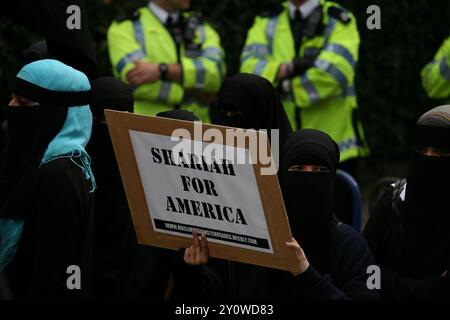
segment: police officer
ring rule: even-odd
[[[424,67],[421,73],[422,79],[422,83],[428,96],[431,98],[443,99],[450,98],[450,36],[442,45],[436,54],[433,60]]]
[[[279,90],[282,96],[282,101],[293,128],[314,128],[328,133],[338,144],[341,155],[341,167],[354,174],[355,158],[366,155],[368,150],[364,141],[362,128],[357,116],[357,100],[354,86],[356,64],[358,59],[359,37],[355,17],[349,12],[338,4],[323,0],[290,0],[268,12],[258,16],[248,34],[241,58],[241,71],[260,75],[271,81]]]
[[[181,12],[188,9],[191,0],[151,0],[147,7],[140,8],[131,15],[113,22],[108,31],[107,38],[110,58],[116,75],[131,85],[134,89],[135,105],[133,110],[137,113],[152,115],[175,108],[180,108],[192,111],[203,121],[209,122],[209,111],[208,106],[212,100],[213,94],[217,92],[225,75],[224,52],[220,44],[220,38],[211,26],[203,20],[200,14]]]

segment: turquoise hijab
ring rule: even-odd
[[[94,192],[96,188],[95,179],[90,166],[90,158],[85,149],[91,135],[93,119],[89,105],[69,107],[65,121],[60,131],[49,144],[41,161],[41,165],[45,164],[57,159],[67,158],[80,168],[90,185],[90,193]],[[33,62],[24,66],[17,75],[16,77],[48,90],[70,92],[86,91],[91,89],[90,83],[85,74],[59,61],[50,59],[46,59]],[[14,256],[23,230],[23,220],[15,219],[0,219],[0,270],[1,272]]]
[[[47,148],[41,161],[41,165],[61,158],[69,158],[82,170],[86,178],[90,183],[90,192],[94,192],[96,188],[95,180],[90,165],[90,158],[85,149],[91,135],[93,119],[89,105],[83,106],[69,107],[66,119],[61,130],[50,143]],[[50,59],[44,59],[29,64],[22,68],[17,75],[17,77],[46,89],[56,91],[71,92],[86,91],[91,89],[90,83],[85,74],[59,61]]]

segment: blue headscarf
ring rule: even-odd
[[[69,107],[65,121],[61,130],[49,144],[41,161],[41,165],[57,159],[68,158],[81,169],[85,177],[90,183],[90,192],[94,192],[96,188],[95,179],[90,166],[90,158],[85,149],[91,135],[93,120],[89,105],[83,106]],[[56,60],[48,59],[33,62],[24,66],[17,75],[17,77],[43,88],[50,90],[69,92],[87,91],[91,89],[90,83],[87,77],[81,72]],[[8,264],[15,254],[23,229],[23,220],[17,219],[0,219],[0,272]]]
[[[59,158],[69,158],[82,170],[87,180],[89,179],[91,186],[90,192],[94,192],[96,188],[95,180],[90,165],[90,158],[85,149],[91,135],[93,120],[89,105],[83,106],[69,107],[66,119],[61,130],[49,144],[42,159],[41,164],[47,163]],[[59,61],[50,59],[44,59],[26,65],[17,75],[17,77],[46,89],[56,91],[71,92],[86,91],[91,89],[90,83],[85,74]]]

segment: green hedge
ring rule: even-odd
[[[365,127],[372,153],[372,159],[378,162],[407,159],[409,155],[409,146],[413,140],[414,124],[419,115],[428,109],[443,102],[429,100],[422,89],[420,77],[420,70],[433,56],[435,52],[450,32],[450,7],[446,1],[416,0],[384,0],[374,1],[352,0],[338,1],[354,13],[357,18],[362,41],[357,76],[357,90]],[[270,5],[271,0],[194,0],[192,6],[197,10],[201,10],[222,36],[222,44],[226,51],[226,58],[229,74],[236,73],[239,67],[239,57],[245,38],[247,29],[251,26],[254,16]],[[105,35],[109,24],[118,13],[141,4],[145,5],[147,1],[131,0],[88,0],[87,4],[91,31],[97,51],[99,64],[102,74],[111,74],[111,69],[108,59]],[[0,57],[2,64],[0,71],[0,98],[5,102],[10,88],[10,80],[18,69],[20,54],[36,37],[6,21],[0,21]],[[367,7],[372,4],[380,5],[382,12],[382,30],[370,30],[366,29]]]

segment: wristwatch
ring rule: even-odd
[[[168,80],[168,65],[164,63],[160,63],[162,64],[159,64],[160,78],[160,79],[164,81]]]

